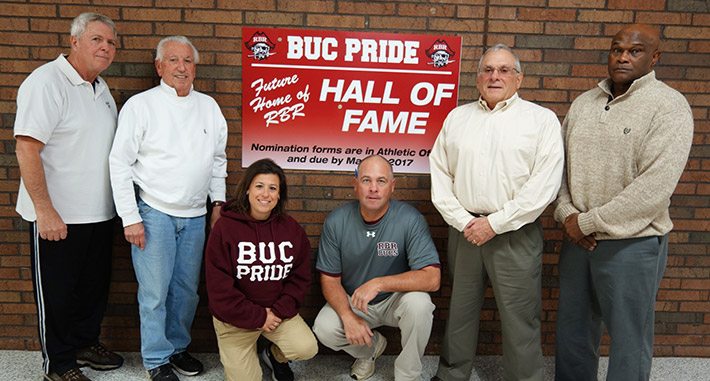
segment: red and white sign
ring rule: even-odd
[[[242,128],[242,163],[243,167],[268,156],[285,169],[354,170],[361,159],[371,154],[380,154],[390,160],[397,173],[429,173],[429,153],[446,116],[457,105],[461,51],[461,38],[455,36],[421,35],[256,28],[246,27],[242,29],[245,48],[242,54],[243,103]]]

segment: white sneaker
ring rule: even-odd
[[[374,335],[372,339],[375,345],[375,351],[372,358],[356,359],[352,366],[350,375],[353,379],[360,380],[364,380],[372,376],[375,370],[375,361],[384,351],[387,345],[386,338],[378,332],[374,330]]]

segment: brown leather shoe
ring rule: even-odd
[[[44,375],[44,379],[52,381],[92,381],[82,373],[80,369],[75,367],[66,372],[60,376],[56,372],[52,372]]]

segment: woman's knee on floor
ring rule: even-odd
[[[312,335],[307,338],[305,337],[298,341],[293,343],[289,354],[284,354],[287,359],[296,361],[301,360],[307,360],[313,358],[317,354],[318,350],[318,342],[315,337]]]

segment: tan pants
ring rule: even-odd
[[[290,360],[306,360],[315,356],[318,350],[318,344],[311,330],[298,314],[290,319],[284,319],[276,329],[272,332],[242,329],[221,321],[213,317],[213,323],[218,341],[220,358],[225,370],[225,377],[227,381],[262,381],[262,370],[259,363],[257,352],[257,340],[262,335],[274,344],[273,349],[274,358],[280,362],[286,362]]]
[[[385,299],[373,305],[368,305],[368,315],[353,308],[354,313],[368,324],[372,329],[382,326],[399,327],[401,334],[401,342],[402,350],[395,360],[394,365],[394,372],[395,380],[402,381],[419,380],[422,372],[422,357],[430,336],[435,306],[432,302],[429,293],[415,291],[411,292],[396,292]],[[349,344],[346,337],[342,321],[337,312],[327,303],[319,313],[315,320],[313,329],[319,340],[323,345],[336,351],[342,350],[357,359],[372,357],[375,345],[371,347]]]

